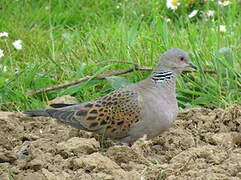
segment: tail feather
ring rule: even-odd
[[[36,117],[40,116],[56,118],[57,119],[67,122],[71,119],[73,119],[74,111],[67,111],[56,109],[36,109],[34,110],[30,110],[23,112],[25,114],[31,117]]]
[[[51,107],[56,108],[61,108],[75,105],[77,104],[50,104]]]
[[[83,126],[81,125],[79,121],[77,121],[74,117],[75,111],[68,111],[56,109],[36,109],[34,110],[30,110],[23,112],[25,114],[31,117],[39,117],[37,116],[51,117],[59,120],[66,124],[67,124],[79,129],[88,130]]]
[[[32,110],[24,111],[23,113],[31,117],[35,117],[40,116],[48,117],[51,115],[45,110],[47,109],[34,109],[36,110]]]

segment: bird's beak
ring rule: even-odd
[[[198,68],[196,66],[189,62],[188,65],[190,67],[196,70]]]

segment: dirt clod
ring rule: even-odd
[[[52,104],[76,104],[80,103],[75,97],[68,95],[63,95],[65,96],[61,96],[54,99],[48,102],[50,103],[47,103],[51,105]]]
[[[61,142],[57,144],[57,151],[64,156],[77,156],[81,156],[81,154],[90,154],[94,152],[97,152],[100,148],[100,144],[93,138],[89,139],[77,137],[73,137],[65,142]],[[69,157],[65,157],[67,158]]]
[[[188,110],[184,112],[180,113],[175,123],[170,130],[160,136],[148,141],[139,142],[131,147],[125,146],[115,145],[111,143],[106,147],[103,142],[94,136],[83,131],[78,132],[77,130],[63,124],[54,119],[41,117],[35,118],[30,118],[25,116],[20,113],[8,112],[0,112],[0,179],[28,180],[32,179],[39,180],[63,180],[67,179],[74,180],[97,180],[101,179],[110,180],[130,179],[137,180],[159,179],[174,180],[193,179],[201,180],[203,179],[218,180],[222,179],[237,180],[241,179],[241,106],[237,106],[239,105],[225,109],[217,109],[213,110],[201,108]]]

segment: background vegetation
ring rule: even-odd
[[[108,81],[96,80],[34,96],[28,96],[25,92],[77,79],[89,75],[118,70],[132,66],[127,64],[107,63],[106,60],[125,60],[147,66],[155,67],[161,54],[170,47],[179,47],[192,53],[192,62],[198,66],[198,72],[182,75],[178,81],[178,99],[181,107],[203,106],[212,108],[227,106],[241,102],[240,86],[241,56],[241,22],[241,7],[240,2],[236,0],[225,6],[218,1],[206,0],[187,0],[179,1],[180,5],[174,10],[167,8],[166,1],[162,0],[68,0],[0,0],[0,32],[8,32],[8,37],[0,37],[0,49],[4,51],[4,56],[0,58],[0,101],[2,110],[22,110],[46,106],[46,101],[65,94],[73,95],[81,101],[86,101],[104,95],[114,89]],[[137,71],[121,76],[131,82],[136,82],[146,77],[150,74]],[[11,45],[16,40],[22,40],[22,49],[18,50]],[[203,69],[215,70],[215,74],[202,73]],[[197,14],[190,18],[187,16],[194,10],[198,10]],[[226,26],[226,31],[220,31],[220,25]],[[209,14],[210,9],[214,11],[214,16]]]

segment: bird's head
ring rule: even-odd
[[[163,55],[160,60],[160,62],[157,68],[157,71],[162,70],[170,70],[177,74],[181,73],[186,67],[191,67],[195,69],[197,68],[189,61],[189,54],[185,51],[181,49],[177,48],[172,48],[168,50],[163,54]]]

